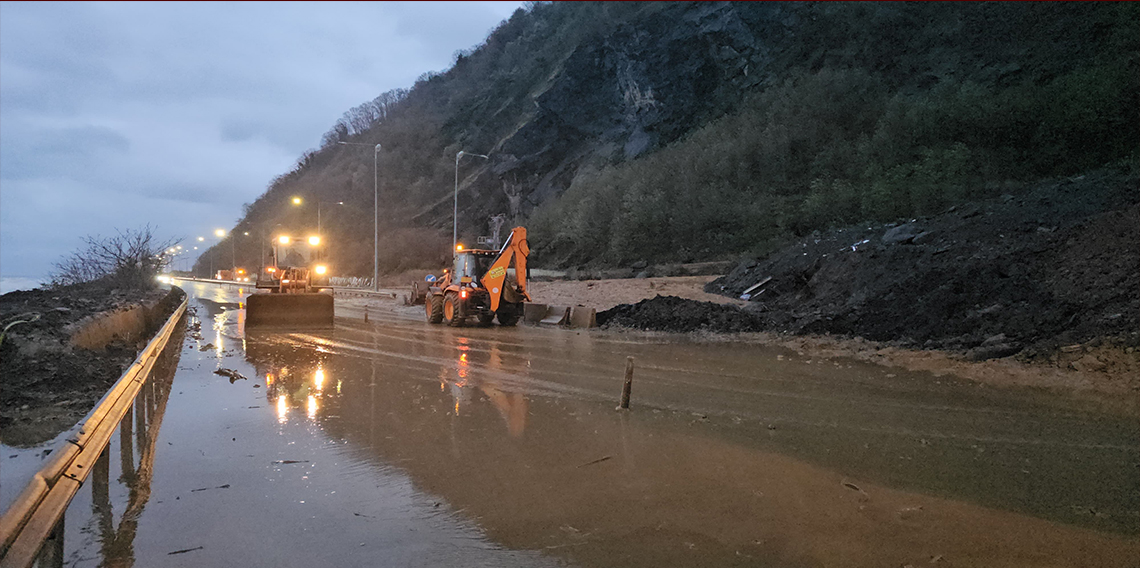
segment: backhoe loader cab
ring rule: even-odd
[[[275,238],[268,262],[258,270],[255,288],[270,292],[250,295],[247,299],[246,327],[273,326],[294,328],[299,327],[332,327],[334,317],[333,296],[319,292],[328,286],[328,270],[326,262],[325,245],[319,236],[297,237],[283,235]]]
[[[427,321],[431,323],[444,323],[456,327],[464,325],[469,317],[475,317],[481,325],[490,325],[495,318],[504,326],[514,326],[523,315],[523,302],[530,299],[526,292],[527,278],[526,258],[529,253],[525,227],[515,227],[500,250],[464,249],[461,245],[457,246],[452,267],[441,278],[430,281],[424,304]]]

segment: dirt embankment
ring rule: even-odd
[[[661,296],[599,313],[600,325],[675,332],[775,332],[788,335],[860,338],[876,343],[875,354],[889,347],[897,361],[905,351],[937,350],[943,364],[1013,357],[1017,360],[1077,372],[1108,390],[1140,390],[1140,275],[1140,194],[1136,172],[1105,170],[1083,176],[1040,183],[1021,194],[953,208],[939,215],[899,224],[850,227],[812,235],[766,257],[744,261],[730,273],[709,283],[704,290],[733,298],[748,294],[744,307]],[[929,355],[916,365],[922,368],[937,367]]]
[[[109,282],[98,281],[48,290],[16,291],[0,296],[0,329],[16,321],[26,321],[10,327],[0,343],[0,436],[6,445],[31,445],[50,439],[82,419],[114,383],[149,339],[151,330],[143,338],[135,340],[117,339],[99,349],[83,349],[72,345],[71,338],[75,332],[100,314],[125,309],[134,304],[155,306],[151,311],[159,323],[181,303],[180,290],[172,295],[165,290],[133,290],[118,288]]]

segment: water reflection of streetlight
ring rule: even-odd
[[[318,407],[317,399],[314,395],[310,394],[307,400],[307,415],[310,420],[315,419]]]
[[[322,391],[323,385],[325,378],[325,374],[322,368],[317,368],[314,374],[314,384],[315,388],[318,392]]]
[[[283,424],[287,421],[288,407],[288,402],[284,394],[278,395],[276,406],[277,408],[278,421]]]

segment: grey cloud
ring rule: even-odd
[[[288,170],[304,150],[314,147],[343,112],[392,88],[408,88],[422,72],[445,69],[453,52],[476,44],[520,3],[0,3],[0,189],[0,273],[39,277],[54,260],[75,247],[80,236],[149,221],[167,224],[171,233],[208,234],[216,227],[229,227],[241,213],[241,203],[254,201],[272,178]]]
[[[114,129],[90,125],[52,129],[23,129],[18,133],[5,133],[5,147],[0,154],[0,169],[3,179],[17,180],[41,175],[45,172],[51,172],[56,175],[71,175],[91,169],[114,154],[126,155],[131,145],[128,139]]]

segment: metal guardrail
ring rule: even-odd
[[[62,562],[62,534],[62,519],[69,504],[91,471],[105,468],[106,450],[115,431],[135,405],[136,399],[187,308],[189,298],[185,298],[142,352],[81,423],[78,434],[53,451],[46,464],[32,479],[0,519],[0,568],[27,568],[37,560],[46,541],[55,534],[59,549],[51,552]]]

